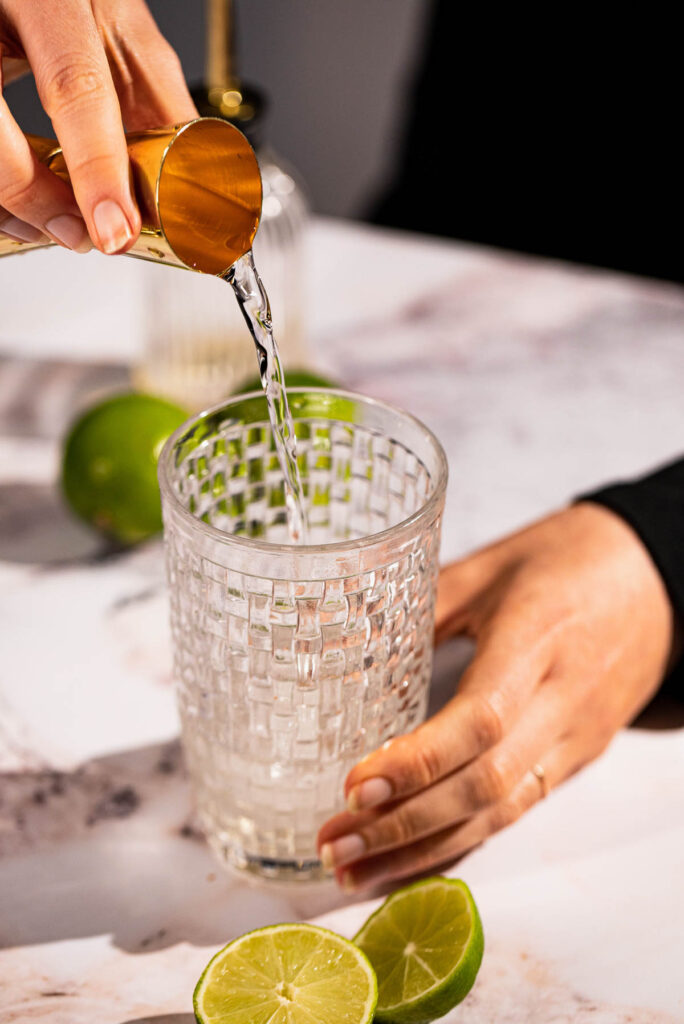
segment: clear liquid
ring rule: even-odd
[[[269,300],[250,251],[241,258],[222,276],[232,287],[256,348],[261,381],[265,393],[276,452],[283,473],[289,535],[292,543],[306,543],[307,523],[303,499],[304,492],[296,456],[296,436],[287,397],[284,374],[273,330]]]

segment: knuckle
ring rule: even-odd
[[[162,60],[166,68],[175,74],[182,75],[182,66],[180,58],[176,51],[161,33],[159,35],[158,47],[159,59]]]
[[[426,852],[418,855],[411,862],[406,864],[402,873],[403,876],[410,875],[424,875],[430,873],[434,873],[434,869],[445,859]],[[453,859],[448,856],[447,860]]]
[[[442,757],[432,742],[424,740],[418,733],[413,759],[412,768],[413,783],[422,788],[430,785],[440,778],[442,774]]]
[[[405,845],[413,835],[413,825],[410,811],[403,807],[399,807],[365,830],[361,830],[369,849],[377,850]]]
[[[94,178],[97,178],[101,173],[103,181],[112,165],[111,155],[107,153],[95,153],[82,152],[77,159],[71,161],[71,175],[74,180],[86,174],[92,173]]]
[[[415,838],[421,831],[420,820],[411,806],[407,804],[398,808],[394,813],[393,818],[394,841],[401,845]]]
[[[57,111],[61,112],[81,103],[89,102],[106,92],[106,82],[103,70],[95,61],[90,61],[81,55],[77,57],[63,57],[59,63],[44,69],[42,77],[44,104],[49,115]]]
[[[490,699],[486,697],[480,697],[475,704],[473,718],[473,724],[477,741],[482,749],[488,749],[499,743],[504,735],[504,724],[500,713]]]
[[[152,68],[182,75],[182,66],[181,61],[176,51],[151,18],[149,23],[139,27],[138,36],[142,51],[138,58],[143,60]],[[126,37],[126,32],[119,31],[118,35],[124,40]]]
[[[598,694],[594,692],[586,699],[581,700],[578,704],[576,710],[576,719],[584,723],[582,734],[587,740],[588,744],[605,745],[616,730],[615,714],[605,694]]]
[[[483,759],[478,769],[474,774],[471,785],[471,800],[475,808],[485,807],[502,801],[509,791],[510,787],[507,773],[494,759]]]
[[[14,212],[27,210],[37,205],[39,198],[39,183],[34,172],[27,175],[21,176],[7,183],[0,191],[0,205]]]
[[[494,832],[501,830],[515,823],[521,816],[523,812],[522,806],[514,800],[503,800],[493,808],[491,816],[491,830]]]

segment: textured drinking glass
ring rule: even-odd
[[[445,455],[437,439],[416,419],[383,403],[346,392],[294,388],[289,391],[309,521],[309,544],[289,545],[283,484],[263,395],[240,396],[186,423],[165,443],[159,469],[162,497],[176,677],[184,746],[201,822],[210,843],[223,861],[271,878],[314,878],[323,873],[314,848],[317,829],[332,814],[343,807],[343,778],[359,759],[391,737],[413,729],[425,716],[432,663],[434,609],[440,530],[447,474]]]

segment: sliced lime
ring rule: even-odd
[[[481,921],[472,895],[463,881],[437,877],[409,885],[392,894],[368,920],[353,940],[367,955],[377,974],[378,986],[377,1021],[401,1024],[424,1024],[442,1016],[463,1000],[473,986],[483,955],[484,941]]]
[[[196,986],[193,1001],[196,1019],[201,1024],[346,1024],[370,1024],[378,997],[375,974],[365,955],[352,943],[330,931],[308,924],[275,925],[247,933],[226,946],[211,960]]]

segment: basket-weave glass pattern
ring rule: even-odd
[[[167,444],[160,462],[176,676],[184,745],[203,829],[221,857],[265,875],[308,877],[319,872],[314,836],[324,820],[341,807],[344,776],[359,758],[389,738],[413,728],[424,718],[431,670],[435,583],[446,471],[441,447],[419,422],[386,406],[350,394],[293,389],[291,401],[310,528],[307,546],[288,545],[283,484],[262,396],[238,399],[185,425]]]

